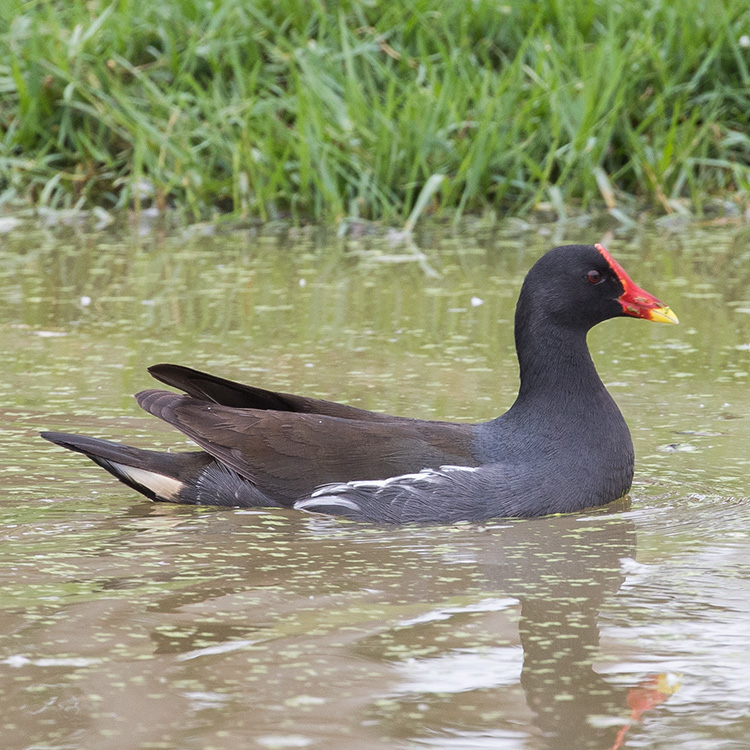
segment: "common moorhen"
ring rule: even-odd
[[[678,318],[657,299],[636,285],[602,245],[566,245],[549,251],[534,264],[523,283],[515,314],[515,339],[520,368],[520,393],[511,408],[498,418],[479,424],[462,424],[395,417],[317,399],[259,389],[179,366],[164,363],[148,369],[155,378],[185,393],[145,390],[135,397],[142,408],[177,428],[199,445],[202,451],[175,454],[147,451],[86,436],[47,432],[41,436],[66,448],[83,453],[127,485],[156,501],[225,506],[288,507],[384,523],[476,521],[498,517],[526,517],[579,510],[612,502],[628,493],[633,476],[634,454],[629,431],[621,413],[596,372],[585,341],[588,330],[605,319],[626,316],[676,324]]]

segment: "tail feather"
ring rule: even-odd
[[[201,471],[214,459],[202,451],[174,454],[144,450],[87,436],[53,432],[42,432],[41,436],[51,442],[73,451],[82,453],[122,482],[153,500],[173,502],[186,502],[182,497],[190,481],[197,481]]]
[[[268,390],[240,383],[179,365],[171,364],[157,364],[148,368],[150,374],[156,379],[166,384],[179,389],[195,399],[237,408],[318,414],[362,421],[392,421],[393,417],[334,402]]]
[[[158,364],[148,368],[149,373],[156,379],[168,385],[178,388],[194,398],[227,406],[241,408],[268,409],[282,411],[296,411],[300,410],[297,404],[290,403],[291,396],[235,382],[179,365],[167,364]]]
[[[169,453],[144,450],[92,437],[55,432],[44,432],[40,435],[47,440],[67,449],[82,453],[126,485],[152,500],[177,503],[248,507],[280,507],[273,501],[251,482],[243,478],[204,451]],[[185,397],[164,393],[177,399]]]

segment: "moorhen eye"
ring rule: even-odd
[[[592,284],[596,284],[601,283],[604,279],[603,275],[599,271],[595,270],[590,270],[587,275],[587,280]]]

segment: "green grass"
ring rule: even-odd
[[[750,8],[744,0],[623,0],[607,2],[584,0],[509,1],[505,6],[488,0],[160,0],[4,0],[0,5],[0,201],[20,200],[57,207],[175,205],[197,218],[221,211],[249,217],[330,220],[348,216],[405,221],[432,175],[446,175],[426,205],[428,210],[526,212],[544,202],[581,206],[647,206],[663,212],[683,208],[698,212],[709,196],[731,197],[744,207],[750,194]]]

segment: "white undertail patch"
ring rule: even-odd
[[[184,487],[184,483],[176,479],[154,472],[109,461],[114,470],[133,483],[147,488],[162,500],[170,502],[177,502],[178,496],[180,492]]]

